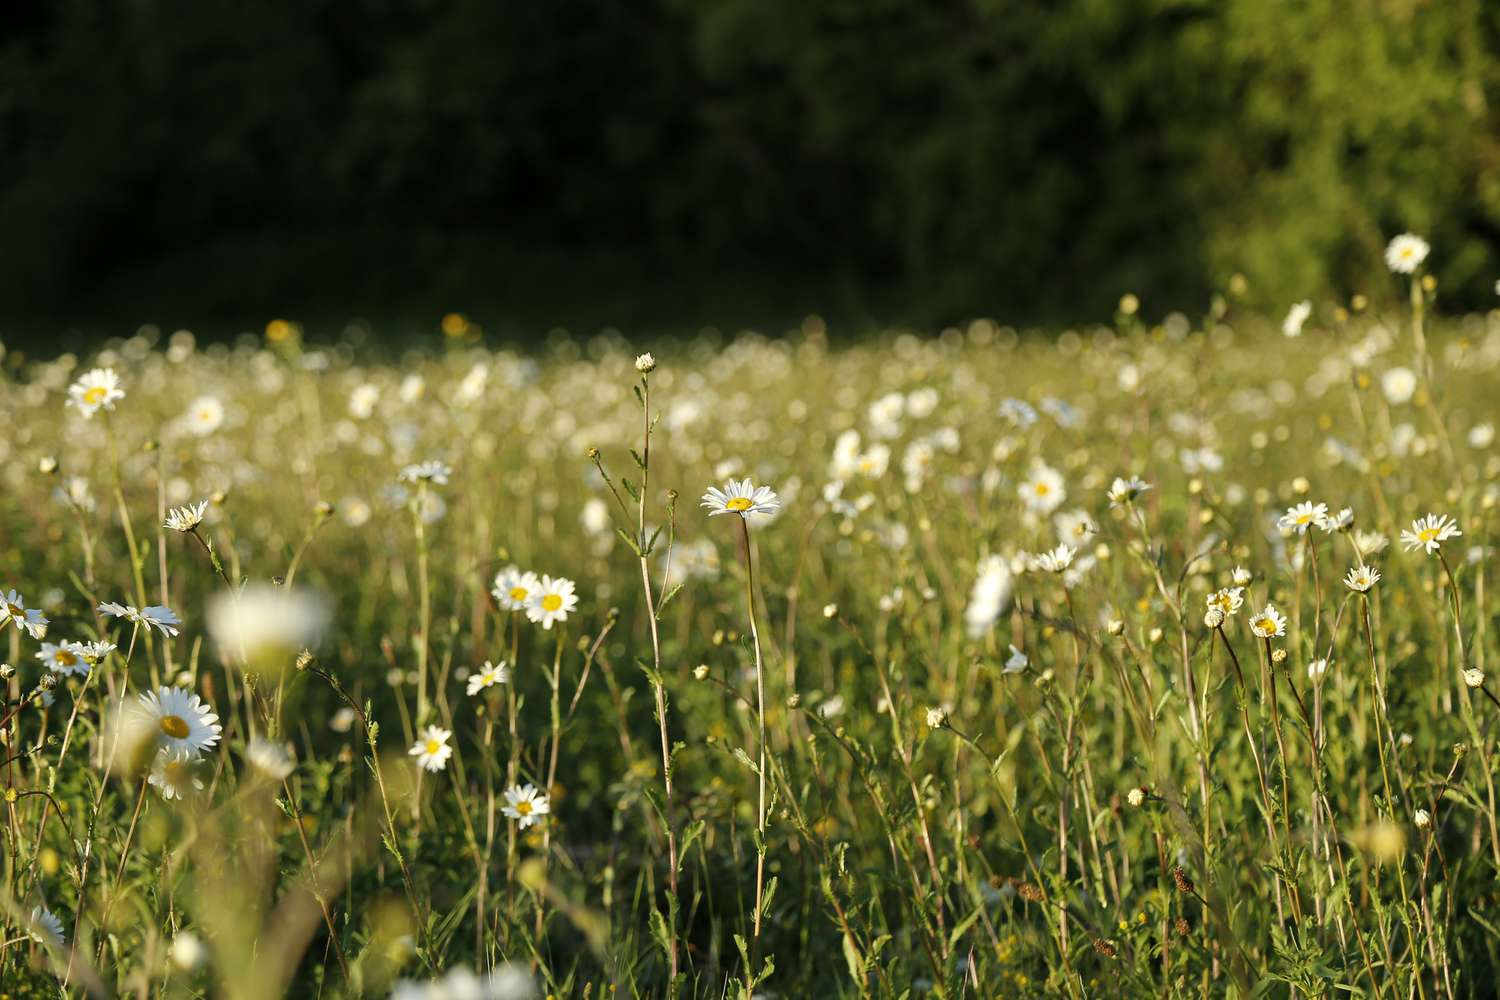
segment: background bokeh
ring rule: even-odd
[[[0,327],[11,343],[72,328],[124,332],[145,321],[227,331],[285,314],[315,326],[361,316],[394,333],[459,309],[503,334],[615,324],[629,330],[788,322],[811,310],[848,323],[910,323],[926,327],[980,314],[1043,324],[1106,316],[1122,291],[1140,293],[1148,312],[1198,308],[1236,272],[1247,278],[1248,298],[1274,312],[1300,297],[1396,294],[1379,258],[1388,237],[1409,228],[1431,238],[1440,293],[1454,309],[1489,306],[1500,261],[1499,5],[1478,0],[824,0],[548,0],[274,0],[236,5],[167,0],[8,3],[0,37]]]

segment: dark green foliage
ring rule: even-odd
[[[931,323],[979,313],[1058,320],[1102,315],[1123,290],[1141,292],[1150,308],[1195,308],[1235,270],[1249,277],[1251,296],[1277,308],[1305,295],[1386,291],[1379,254],[1388,237],[1409,227],[1430,236],[1442,285],[1470,305],[1488,305],[1500,239],[1495,113],[1500,10],[1479,0],[1027,0],[914,3],[906,0],[655,0],[627,4],[284,0],[249,5],[63,0],[9,10],[0,52],[0,316],[76,320],[124,304],[249,323],[278,311],[483,306],[579,318],[578,298],[610,299],[625,320],[725,317],[737,304],[684,302],[684,288],[714,274],[717,289],[787,309],[864,302],[892,317]],[[553,263],[522,276],[514,263],[543,249]],[[765,295],[766,284],[807,294]]]

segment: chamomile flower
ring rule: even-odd
[[[1058,471],[1038,461],[1033,467],[1028,477],[1018,488],[1019,497],[1028,510],[1045,516],[1053,513],[1066,500],[1066,492],[1063,478]]]
[[[522,829],[540,822],[544,816],[550,813],[550,803],[547,795],[529,784],[507,788],[504,793],[506,804],[502,809],[504,815],[517,821]]]
[[[1009,605],[1012,592],[1013,575],[1009,562],[1001,555],[990,555],[979,563],[976,575],[964,613],[965,629],[969,639],[976,639],[988,632]]]
[[[201,523],[204,517],[208,504],[207,499],[194,504],[190,504],[170,510],[163,524],[166,529],[184,533],[195,530]]]
[[[116,645],[112,643],[96,641],[91,641],[78,644],[83,658],[90,667],[99,663],[111,652],[117,649]]]
[[[540,589],[541,582],[536,572],[522,571],[515,566],[509,566],[497,574],[491,592],[502,609],[513,611],[525,611],[532,595]]]
[[[429,460],[424,462],[406,465],[398,474],[399,481],[411,484],[426,482],[438,485],[447,485],[452,472],[451,467],[444,462],[436,460]]]
[[[12,589],[0,596],[0,627],[11,622],[16,629],[26,631],[35,639],[41,639],[46,633],[48,620],[38,609],[27,609],[22,595]]]
[[[1344,580],[1345,585],[1352,591],[1363,593],[1370,591],[1381,579],[1381,575],[1379,571],[1365,564],[1361,564],[1349,570]]]
[[[489,688],[509,682],[510,676],[507,664],[503,661],[498,664],[486,661],[481,669],[470,675],[467,684],[467,694],[472,697]]]
[[[1278,520],[1278,527],[1304,535],[1313,526],[1321,524],[1328,514],[1327,504],[1304,501],[1288,509]]]
[[[1354,518],[1352,508],[1345,507],[1334,513],[1329,513],[1317,525],[1326,532],[1331,534],[1337,532],[1345,531],[1352,526]]]
[[[249,743],[245,752],[245,758],[257,770],[275,781],[284,781],[295,768],[295,761],[284,745],[261,737],[255,737]]]
[[[1126,479],[1118,476],[1114,479],[1106,494],[1113,508],[1132,502],[1142,494],[1153,487],[1134,475]]]
[[[1060,545],[1055,548],[1036,557],[1036,566],[1046,572],[1061,573],[1070,566],[1076,553],[1076,549],[1067,545]]]
[[[1317,658],[1308,663],[1307,671],[1309,679],[1315,683],[1320,682],[1328,670],[1329,664],[1327,658]]]
[[[92,661],[88,658],[85,643],[64,640],[57,644],[44,642],[36,656],[48,670],[60,675],[84,675],[89,672]]]
[[[1206,598],[1206,609],[1211,610],[1217,610],[1226,619],[1237,613],[1243,606],[1243,587],[1235,586],[1221,589],[1210,594]]]
[[[225,413],[222,403],[214,396],[205,395],[197,398],[191,403],[180,421],[193,435],[205,437],[216,431],[223,424]]]
[[[526,605],[527,621],[540,624],[549,631],[555,622],[565,622],[578,603],[574,582],[569,579],[543,575],[539,587],[529,595]]]
[[[1253,633],[1259,637],[1264,638],[1283,637],[1286,632],[1286,619],[1273,605],[1268,603],[1265,608],[1251,617],[1250,626]]]
[[[150,732],[161,749],[169,751],[182,751],[194,757],[219,742],[222,730],[218,717],[198,695],[180,688],[164,686],[140,695],[135,710],[144,730]]]
[[[454,751],[448,742],[451,736],[451,731],[435,726],[428,726],[421,733],[418,739],[408,751],[409,755],[415,757],[418,765],[425,770],[431,772],[441,772]]]
[[[101,409],[112,412],[116,402],[125,396],[116,373],[110,368],[96,368],[87,372],[70,386],[68,404],[74,406],[86,418],[90,418]]]
[[[752,514],[770,514],[779,509],[781,502],[776,493],[766,486],[756,487],[748,477],[738,482],[730,478],[722,489],[711,486],[703,496],[699,505],[709,510],[710,517],[722,514],[737,514],[746,519]]]
[[[1010,654],[1002,667],[1002,673],[1010,674],[1024,671],[1029,663],[1029,659],[1025,653],[1012,644],[1008,644]]]
[[[162,634],[175,637],[179,634],[178,626],[182,624],[181,620],[170,608],[163,606],[148,606],[142,609],[113,602],[105,602],[98,605],[98,610],[109,615],[127,620],[135,625],[158,629]]]
[[[59,918],[43,906],[36,906],[30,913],[30,927],[28,932],[32,940],[42,944],[60,948],[65,944],[65,937],[63,925]]]
[[[1429,245],[1425,239],[1412,233],[1404,233],[1393,238],[1389,243],[1385,252],[1386,264],[1393,273],[1406,274],[1413,274],[1426,259],[1430,251]]]
[[[181,749],[163,750],[155,756],[148,777],[149,784],[156,789],[164,800],[170,801],[183,798],[190,792],[203,790],[204,785],[197,772],[196,759],[193,754]]]
[[[1302,301],[1293,305],[1283,321],[1282,332],[1287,338],[1295,338],[1301,336],[1305,322],[1312,315],[1312,305],[1310,301]]]
[[[1455,521],[1445,514],[1428,513],[1425,517],[1414,520],[1411,529],[1402,532],[1400,538],[1405,551],[1423,549],[1429,555],[1438,552],[1443,541],[1463,535]]]
[[[1099,531],[1097,525],[1086,511],[1079,509],[1058,513],[1054,518],[1054,524],[1059,536],[1064,542],[1075,545],[1084,545]]]
[[[1231,579],[1234,584],[1240,586],[1247,585],[1252,580],[1252,575],[1249,570],[1241,566],[1235,566],[1231,574]]]

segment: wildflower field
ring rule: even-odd
[[[529,350],[493,349],[459,316],[425,349],[399,355],[349,338],[321,343],[283,320],[228,345],[147,329],[81,356],[6,358],[0,379],[0,650],[5,656],[2,995],[171,997],[1456,997],[1493,995],[1500,958],[1493,537],[1500,489],[1500,313],[1443,318],[1420,266],[1427,246],[1392,244],[1389,301],[1257,318],[1220,297],[1204,315],[1147,321],[1131,297],[1101,326],[1026,336],[991,322],[835,344],[816,319],[782,338],[713,334],[653,344],[556,336]]]

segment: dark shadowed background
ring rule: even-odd
[[[1474,0],[983,0],[940,2],[875,0],[271,0],[240,4],[182,0],[9,2],[0,53],[0,333],[13,341],[71,328],[125,333],[143,321],[229,332],[285,315],[315,326],[361,316],[395,336],[459,309],[496,332],[525,334],[561,324],[588,332],[610,322],[633,330],[786,323],[812,310],[851,325],[902,321],[928,326],[982,313],[1024,323],[1106,317],[1122,291],[1138,292],[1148,312],[1199,309],[1233,272],[1247,277],[1250,299],[1276,312],[1300,297],[1394,293],[1380,256],[1389,236],[1410,228],[1431,238],[1441,293],[1452,307],[1491,304],[1500,248],[1500,5]]]

